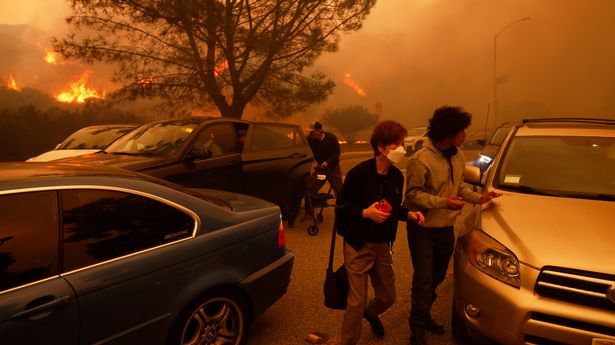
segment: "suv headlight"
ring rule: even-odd
[[[520,286],[520,275],[519,262],[515,255],[507,248],[480,230],[474,230],[469,235],[468,249],[470,263],[479,270],[487,274],[492,277],[510,285],[519,288]]]

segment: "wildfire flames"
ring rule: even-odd
[[[144,85],[152,83],[154,81],[154,77],[150,76],[151,77],[147,77],[139,81],[138,84]]]
[[[214,75],[216,78],[222,74],[228,67],[228,63],[226,60],[225,62],[221,64],[216,66],[214,69]]]
[[[7,88],[10,90],[14,90],[18,91],[19,89],[17,86],[16,82],[12,76],[10,75],[9,74],[8,79],[5,84],[0,84],[0,86]]]
[[[346,74],[344,79],[344,83],[349,86],[360,96],[366,96],[366,93],[354,79],[353,80],[351,76],[348,72],[348,74]]]
[[[57,53],[53,52],[47,52],[44,59],[45,59],[46,62],[50,64],[55,64],[57,63],[56,56],[57,58]]]
[[[58,101],[68,103],[84,103],[86,99],[91,98],[103,98],[104,95],[99,94],[96,90],[90,89],[86,87],[86,83],[90,75],[91,71],[87,71],[80,77],[79,81],[72,83],[70,87],[70,91],[66,91],[59,94],[56,98]]]

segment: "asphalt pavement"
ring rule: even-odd
[[[324,306],[323,287],[329,252],[333,219],[333,207],[325,207],[323,211],[324,222],[317,224],[319,231],[314,237],[308,234],[307,227],[315,224],[311,221],[296,221],[293,228],[286,226],[285,230],[287,245],[296,255],[295,263],[289,288],[285,296],[258,318],[251,328],[247,345],[300,345],[311,344],[305,339],[311,332],[324,336],[319,344],[334,344],[338,338],[344,311],[331,310]],[[393,248],[393,254],[396,276],[397,299],[395,304],[381,316],[386,332],[385,339],[378,339],[372,333],[368,323],[364,321],[362,327],[362,335],[359,344],[392,345],[408,344],[410,335],[407,318],[409,313],[410,290],[413,271],[408,248],[405,224],[400,222],[396,241]],[[432,309],[433,318],[444,324],[446,329],[446,335],[428,335],[429,344],[434,345],[455,344],[450,334],[450,315],[452,299],[452,265],[449,265],[449,271],[445,280],[438,289],[438,297]],[[355,164],[371,156],[371,151],[358,150],[342,152],[342,169],[344,173]],[[341,250],[342,237],[337,236],[336,244],[335,267],[341,265],[343,261]],[[304,214],[302,210],[299,217]]]

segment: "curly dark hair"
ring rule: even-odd
[[[379,152],[378,147],[379,144],[387,145],[397,143],[404,140],[407,135],[407,129],[401,124],[395,121],[389,120],[385,120],[377,123],[373,130],[370,142],[374,152],[374,156],[378,156]]]
[[[454,136],[460,131],[470,127],[472,115],[461,107],[457,106],[450,106],[446,105],[436,109],[432,117],[429,121],[429,127],[427,135],[433,142],[438,142]]]

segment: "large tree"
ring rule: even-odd
[[[349,143],[354,143],[359,132],[372,128],[379,121],[379,115],[371,113],[365,108],[356,104],[355,106],[351,106],[326,110],[322,118],[325,125],[335,128]]]
[[[357,31],[377,0],[69,0],[72,5],[72,14],[66,21],[74,27],[74,32],[61,39],[54,39],[54,48],[65,57],[90,63],[101,62],[117,65],[112,81],[122,84],[116,96],[123,98],[134,98],[138,96],[159,97],[172,107],[214,105],[224,117],[241,117],[248,102],[267,110],[269,114],[282,117],[326,99],[336,85],[320,72],[307,76],[303,73],[322,53],[336,51],[341,32]]]

